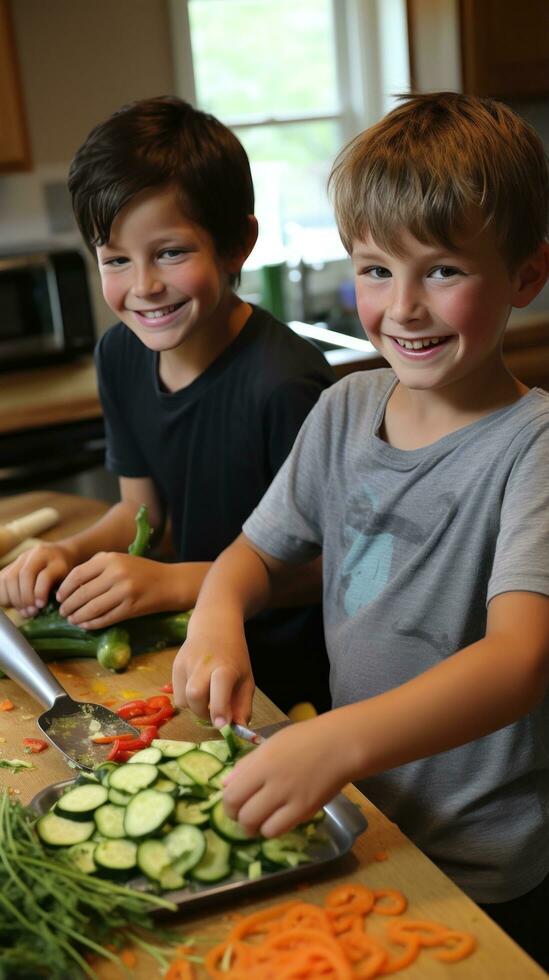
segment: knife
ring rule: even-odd
[[[236,723],[232,723],[230,726],[236,735],[245,740],[253,744],[259,744],[265,741],[264,737],[258,733],[246,727]]]

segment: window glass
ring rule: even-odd
[[[227,121],[230,117],[262,116],[330,112],[338,110],[331,0],[198,0],[190,0],[189,10],[196,90],[199,106]]]

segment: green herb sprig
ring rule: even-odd
[[[122,965],[115,953],[106,948],[106,944],[116,946],[134,940],[154,956],[155,944],[145,941],[131,929],[152,930],[151,910],[161,908],[175,910],[176,906],[156,895],[149,894],[88,875],[78,870],[63,857],[47,852],[34,830],[36,816],[33,811],[11,801],[7,792],[0,793],[0,980],[67,980],[82,976],[98,977],[85,958],[85,953],[94,953]],[[165,950],[158,947],[159,961]]]

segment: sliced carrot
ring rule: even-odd
[[[242,939],[244,936],[267,932],[272,928],[287,910],[297,904],[294,900],[261,910],[246,917],[241,920],[234,925],[229,935],[229,941]]]

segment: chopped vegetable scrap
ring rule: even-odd
[[[24,751],[27,753],[39,753],[45,750],[49,747],[49,744],[46,740],[38,738],[27,737],[23,739]]]
[[[395,973],[411,965],[424,950],[443,963],[452,963],[464,959],[474,951],[476,944],[474,936],[466,932],[454,930],[435,922],[401,918],[407,907],[405,895],[393,889],[372,889],[357,883],[339,885],[326,895],[323,907],[295,900],[269,907],[240,919],[223,942],[210,949],[205,958],[206,974],[214,980],[270,980],[281,977],[306,979],[326,976],[338,980],[375,978]],[[369,917],[380,914],[392,918],[381,939],[371,934]]]
[[[15,706],[13,702],[9,699],[5,699],[0,702],[0,711],[9,711],[13,710]]]
[[[17,772],[24,769],[32,769],[36,767],[30,762],[13,758],[15,759],[0,759],[0,768],[6,768],[13,772]]]
[[[170,682],[166,684],[161,686],[160,689],[162,692],[169,693],[173,693],[173,686]]]

